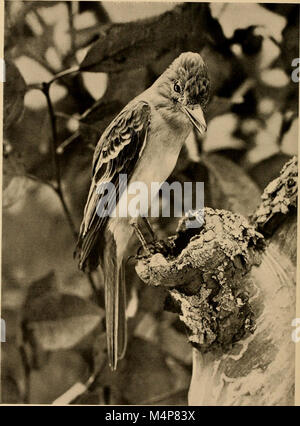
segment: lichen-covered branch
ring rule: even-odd
[[[297,207],[297,201],[298,189],[297,185],[298,173],[298,159],[295,157],[286,163],[281,172],[279,177],[271,182],[266,188],[262,196],[262,202],[258,209],[255,212],[252,218],[258,229],[265,235],[270,237],[282,222],[286,220],[288,214],[294,214]]]
[[[185,226],[190,218],[183,218],[178,225],[177,234],[165,242],[154,245],[154,254],[139,257],[136,270],[141,279],[149,285],[168,287],[171,301],[171,310],[178,312],[188,331],[189,340],[195,348],[194,371],[189,396],[191,404],[207,404],[276,405],[292,403],[294,377],[293,373],[294,365],[290,326],[294,315],[295,265],[287,250],[281,251],[282,236],[279,230],[284,228],[289,244],[296,245],[297,160],[294,158],[286,164],[278,178],[268,185],[262,196],[262,202],[252,217],[252,224],[243,216],[226,211],[207,208],[197,213],[197,218],[204,219],[202,226],[197,229]],[[272,383],[279,378],[281,390],[276,391]]]
[[[170,250],[166,258],[160,253],[141,259],[136,268],[137,272],[143,281],[149,284],[172,287],[169,291],[171,297],[177,306],[181,319],[187,327],[190,341],[201,350],[205,352],[213,349],[226,348],[249,332],[254,332],[255,324],[250,304],[248,303],[250,288],[246,275],[253,265],[258,265],[260,261],[260,255],[263,244],[263,238],[246,219],[239,215],[222,210],[214,210],[210,208],[205,208],[201,215],[204,219],[204,225],[199,229],[195,228],[198,232],[189,241],[186,247],[183,246],[191,229],[186,227],[187,221],[191,218],[185,218],[179,223],[177,235],[169,240]]]

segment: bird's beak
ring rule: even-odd
[[[202,108],[199,105],[196,109],[191,109],[186,107],[182,107],[184,112],[189,118],[192,123],[197,129],[200,133],[200,134],[204,134],[206,132],[207,128],[206,122],[204,117]]]

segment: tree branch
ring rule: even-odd
[[[76,227],[69,209],[66,202],[62,188],[61,175],[60,159],[57,151],[58,143],[58,139],[56,121],[56,116],[53,107],[49,91],[51,85],[54,80],[51,80],[50,82],[42,84],[42,90],[46,98],[48,108],[51,127],[52,134],[51,143],[51,150],[52,156],[54,177],[55,181],[55,185],[52,187],[58,196],[60,201],[66,218],[73,236],[75,242],[77,242],[78,234],[76,230]],[[87,277],[93,292],[99,302],[100,296],[95,282],[91,273],[88,273]]]
[[[56,118],[50,96],[49,91],[51,83],[43,83],[43,92],[45,95],[47,102],[48,108],[51,127],[52,132],[51,147],[53,166],[54,175],[55,179],[55,190],[59,198],[61,203],[67,220],[70,228],[75,240],[77,240],[77,234],[76,227],[74,223],[63,194],[61,182],[61,174],[60,161],[59,157],[57,153],[57,133]]]
[[[291,324],[295,314],[295,272],[296,264],[293,254],[296,246],[297,204],[297,159],[293,158],[284,166],[279,177],[268,185],[262,197],[262,202],[252,218],[252,225],[245,217],[226,211],[207,208],[195,215],[205,220],[199,229],[188,229],[186,217],[179,222],[177,233],[159,246],[154,254],[139,257],[136,270],[140,278],[147,284],[168,287],[171,298],[168,309],[178,313],[186,327],[190,342],[194,348],[193,374],[188,401],[193,405],[293,405],[294,367],[294,345],[291,338]],[[276,393],[274,384],[275,376],[277,383],[281,383],[280,395]]]

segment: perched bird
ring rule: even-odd
[[[77,247],[80,269],[91,271],[100,265],[104,272],[105,290],[107,343],[109,363],[112,369],[116,369],[118,359],[122,358],[126,349],[125,286],[124,259],[126,248],[133,232],[133,228],[129,217],[120,217],[112,215],[104,217],[98,214],[97,208],[103,194],[98,191],[99,185],[107,181],[115,185],[118,204],[127,189],[119,187],[119,174],[126,174],[128,182],[141,181],[150,188],[151,182],[164,182],[171,174],[175,166],[181,149],[194,125],[202,135],[207,130],[203,112],[208,102],[210,85],[206,66],[202,58],[198,53],[187,52],[181,54],[157,80],[146,90],[134,99],[120,112],[103,133],[95,149],[92,170],[92,180],[86,204]],[[106,204],[110,206],[114,201],[109,198]],[[155,194],[149,190],[151,195],[150,204]],[[147,212],[141,212],[141,216],[147,215]]]

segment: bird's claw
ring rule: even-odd
[[[145,256],[141,253],[142,248],[145,251],[147,256],[151,256],[155,254],[160,253],[165,256],[168,256],[170,252],[170,248],[166,242],[162,240],[155,240],[150,243],[148,243],[145,248],[143,245],[139,247],[137,254],[137,258],[141,258]]]
[[[149,221],[148,221],[147,217],[144,217],[143,215],[142,219],[150,235],[151,235],[152,241],[155,241],[156,239],[155,233],[154,232]]]
[[[150,251],[148,250],[148,246],[147,242],[144,237],[138,225],[137,220],[133,218],[133,219],[130,220],[130,224],[133,228],[138,239],[141,243],[144,250],[149,254],[150,254]]]

